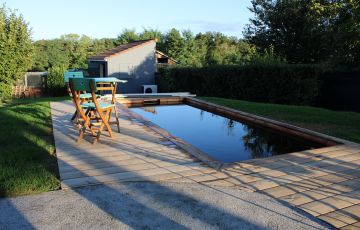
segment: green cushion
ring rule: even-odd
[[[92,98],[92,97],[91,93],[82,93],[84,94],[80,94],[79,98],[80,96],[80,99],[88,99]],[[96,97],[98,98],[101,96],[97,94],[96,93]]]
[[[99,105],[101,109],[104,109],[115,106],[114,104],[103,102],[99,102]],[[82,107],[85,108],[95,108],[95,104],[93,103],[88,102],[86,103],[81,104]]]

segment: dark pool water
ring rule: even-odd
[[[133,108],[130,109],[145,118],[143,119],[149,120],[166,130],[174,136],[182,139],[214,158],[224,163],[239,161],[255,158],[260,158],[265,157],[309,149],[320,146],[299,140],[264,129],[245,124],[240,122],[234,121],[224,117],[186,105],[172,105],[170,106],[160,106]]]

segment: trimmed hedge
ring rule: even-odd
[[[328,108],[338,110],[343,110],[360,112],[360,73],[359,69],[354,71],[334,71],[326,73],[322,78],[321,94],[316,105]]]
[[[162,69],[157,79],[157,83],[161,92],[186,91],[197,94],[199,96],[208,96],[247,100],[252,101],[286,104],[309,105],[315,104],[320,93],[321,85],[321,77],[324,72],[323,68],[317,66],[277,64],[278,65],[258,65],[236,66],[212,66],[200,68],[186,67],[179,67]]]

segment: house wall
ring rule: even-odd
[[[150,42],[121,53],[108,58],[107,67],[107,77],[115,77],[119,79],[127,80],[127,83],[118,85],[117,93],[142,93],[142,85],[155,84],[155,78],[156,64],[155,51],[156,45],[155,41]]]

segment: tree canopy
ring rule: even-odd
[[[286,1],[280,0],[252,0],[252,5],[250,9],[254,16],[244,32],[246,39],[260,50],[273,46],[276,53],[282,56],[290,63],[327,63],[350,66],[359,65],[360,57],[360,10],[359,1],[351,0],[290,0]]]
[[[116,46],[115,39],[92,39],[85,35],[80,36],[76,34],[69,34],[63,35],[57,39],[45,40],[41,40],[34,42],[35,49],[34,64],[32,69],[36,71],[44,71],[50,68],[57,66],[62,66],[66,68],[87,68],[87,58],[90,56],[98,53],[112,48]]]
[[[121,32],[116,39],[111,39],[107,38],[101,39],[92,39],[85,35],[69,34],[60,36],[60,38],[48,40],[41,40],[34,42],[35,49],[34,64],[32,69],[38,71],[43,71],[56,66],[64,66],[67,68],[87,68],[87,58],[92,55],[99,53],[112,48],[118,45],[124,44],[138,40],[153,39],[157,40],[157,49],[165,53],[176,60],[184,66],[197,66],[197,67],[216,64],[220,65],[225,64],[243,64],[249,61],[256,56],[256,51],[255,47],[240,39],[226,36],[220,33],[213,32],[201,33],[195,35],[189,30],[179,31],[174,28],[164,33],[160,31],[152,29],[145,29],[139,33],[132,29],[126,29]]]

